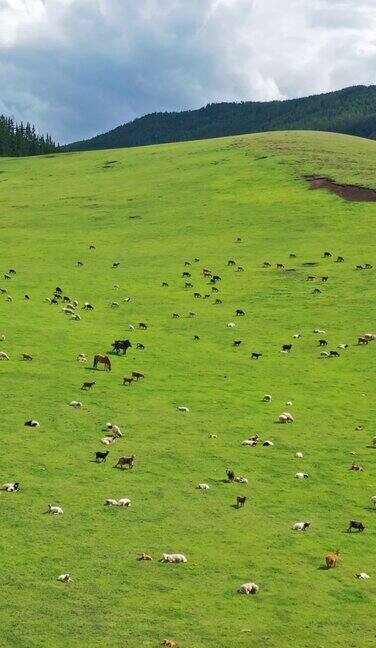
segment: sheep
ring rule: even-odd
[[[115,438],[119,438],[123,437],[123,434],[119,426],[108,422],[105,427],[106,430],[111,430],[113,435]]]
[[[272,396],[269,394],[265,394],[262,400],[264,401],[262,402],[271,402],[272,400]]]
[[[76,321],[81,321],[81,316],[79,314],[75,313],[71,315],[70,319]]]
[[[111,308],[117,308],[119,307],[119,303],[117,301],[113,301],[111,304]]]
[[[326,334],[326,331],[319,329],[314,329],[314,331],[312,331],[316,334]]]
[[[376,333],[365,333],[363,337],[367,340],[369,341],[373,341],[376,340]]]
[[[116,437],[110,436],[106,436],[108,437],[104,437],[100,440],[102,444],[107,445],[109,445],[115,442],[116,441]]]
[[[161,643],[161,645],[165,646],[165,648],[177,648],[177,644],[175,640],[167,638],[168,639],[164,639]]]
[[[8,360],[10,359],[8,354],[4,351],[0,351],[0,360]]]
[[[283,412],[278,418],[279,422],[282,423],[289,423],[294,421],[294,419],[292,415],[288,412]]]
[[[330,357],[330,353],[326,351],[322,351],[321,353],[320,351],[320,356],[323,357]]]
[[[114,499],[107,499],[104,504],[104,506],[116,506],[118,505],[118,501]]]
[[[20,484],[19,482],[14,482],[16,483],[6,483],[1,486],[0,489],[1,490],[8,492],[16,492],[19,490]]]
[[[144,552],[143,551],[138,559],[138,560],[143,561],[152,561],[153,559],[152,557]]]
[[[257,439],[247,439],[242,442],[243,447],[244,446],[253,446],[257,445]]]
[[[233,481],[238,482],[236,483],[241,483],[248,484],[248,479],[244,477],[240,476],[235,476]]]
[[[69,574],[63,574],[59,576],[58,576],[57,580],[61,582],[71,582],[72,580]]]
[[[129,330],[135,330],[135,326],[131,324],[129,324],[128,327]]]
[[[252,595],[257,594],[259,590],[259,586],[256,584],[252,582],[248,583],[246,583],[240,586],[239,590],[238,588],[238,593],[249,595],[251,594]]]
[[[308,522],[296,522],[298,523],[294,523],[292,527],[292,530],[297,531],[304,531],[310,527],[310,523]]]
[[[40,423],[36,420],[32,420],[34,419],[30,420],[29,420],[24,423],[24,426],[33,427],[39,427],[40,425]]]
[[[363,572],[362,572],[355,574],[355,577],[359,579],[369,579],[370,577],[367,573]]]
[[[205,483],[199,483],[196,487],[197,489],[202,490],[209,490],[209,485]]]
[[[304,457],[303,453],[299,451],[295,453],[295,457],[301,459]]]
[[[48,509],[47,513],[55,515],[63,515],[64,511],[63,510],[60,506],[56,506],[54,505],[48,504]]]
[[[219,437],[215,434],[209,434],[209,438],[213,439],[217,439]]]
[[[229,322],[227,325],[228,328],[233,328],[237,325],[233,322]]]
[[[308,474],[302,472],[298,472],[295,474],[295,478],[302,480],[303,479],[308,478]]]
[[[274,447],[274,443],[273,442],[269,440],[265,440],[262,445],[265,447]]]
[[[293,405],[292,401],[287,401],[286,404],[286,406],[292,406]]]
[[[76,358],[77,361],[81,363],[85,363],[87,362],[87,358],[86,354],[82,353],[80,353]]]
[[[293,335],[294,340],[295,339],[299,339],[301,337],[301,333],[297,333]]]
[[[69,405],[74,408],[79,409],[83,407],[83,403],[79,401],[74,400],[70,402]]]
[[[376,506],[376,496],[372,496],[371,498],[371,502],[375,505],[373,506]]]
[[[184,412],[188,412],[190,411],[188,407],[184,406],[178,406],[178,411]]]
[[[162,554],[161,562],[168,563],[187,563],[187,558],[182,554],[167,554],[166,553]]]
[[[127,498],[123,498],[119,500],[118,501],[118,506],[123,507],[131,507],[131,500]]]

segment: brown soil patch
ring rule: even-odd
[[[348,201],[367,202],[372,202],[376,201],[376,190],[362,186],[350,185],[346,185],[335,183],[332,179],[325,177],[307,175],[303,177],[309,182],[311,189],[326,189],[335,194]]]

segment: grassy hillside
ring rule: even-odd
[[[214,103],[199,109],[176,112],[162,112],[149,114],[122,125],[108,132],[100,134],[92,138],[68,144],[66,150],[79,151],[138,146],[171,142],[186,141],[269,131],[292,130],[308,130],[339,132],[372,139],[376,139],[376,85],[371,86],[355,86],[328,93],[281,101]]]
[[[319,647],[374,646],[376,513],[369,502],[375,491],[376,452],[369,444],[375,432],[374,374],[376,343],[357,347],[357,336],[375,328],[375,270],[354,271],[355,264],[374,263],[376,203],[349,203],[325,191],[311,191],[301,176],[305,173],[328,175],[339,181],[375,186],[376,148],[373,142],[328,133],[290,133],[268,134],[153,147],[0,161],[1,273],[16,269],[13,279],[0,282],[13,300],[0,295],[2,346],[11,359],[0,363],[2,418],[1,482],[21,481],[19,493],[0,493],[2,515],[0,644],[3,648],[157,646],[166,637],[175,638],[180,648]],[[113,339],[130,337],[134,345],[126,357],[112,356],[112,373],[90,370],[92,355],[109,351]],[[121,425],[126,435],[111,446],[108,462],[100,466],[92,462],[107,420]],[[80,321],[73,321],[46,300],[58,285],[79,304]],[[317,337],[327,338],[329,351],[342,342],[350,345],[338,358],[321,359]],[[157,562],[163,552],[185,552],[188,564],[168,565]],[[274,447],[241,447],[242,440],[255,433],[274,442]],[[322,570],[325,554],[339,548],[343,557],[338,569]],[[119,456],[136,454],[135,469],[121,472],[112,468]],[[201,274],[205,266],[223,277],[216,295]],[[261,591],[254,597],[237,595],[237,588],[246,581],[258,582]],[[131,509],[104,508],[106,498],[131,497]],[[224,483],[228,467],[249,479],[248,485]],[[127,387],[121,379],[135,370],[145,374],[145,380]],[[350,518],[363,520],[365,533],[345,533]],[[288,426],[275,423],[279,414],[288,408],[296,419]],[[44,515],[49,502],[64,507],[63,517]],[[307,520],[312,524],[305,534],[292,532],[292,523]],[[329,275],[328,284],[306,282],[306,274]],[[237,494],[250,497],[243,509],[233,509]],[[184,289],[183,270],[189,270],[194,289]],[[353,459],[365,466],[363,474],[349,471]],[[78,353],[86,353],[91,362],[84,366],[74,361]],[[91,393],[79,389],[85,380],[97,381]],[[58,574],[70,572],[73,583],[57,583]],[[141,551],[154,555],[154,562],[137,562]],[[30,417],[41,421],[38,429],[23,427]],[[369,582],[353,578],[359,570],[371,574]],[[197,482],[208,482],[210,491],[202,493],[195,489]],[[302,483],[293,477],[299,469],[310,474]],[[293,342],[291,354],[281,354],[281,344]],[[84,402],[82,411],[67,405],[74,399]],[[85,300],[95,305],[92,313],[81,310]],[[250,360],[250,350],[264,353],[258,361]],[[264,392],[274,395],[271,404],[261,402]],[[276,271],[277,261],[296,272]],[[127,328],[146,321],[147,331]],[[32,363],[20,360],[24,351],[33,355]],[[306,261],[319,261],[317,269],[303,267]],[[226,265],[234,258],[244,271]],[[188,405],[190,413],[177,412],[178,405]],[[333,252],[333,259],[322,259],[325,249]],[[237,307],[245,310],[245,317],[234,317]],[[323,336],[312,334],[316,327],[326,330]],[[334,262],[338,254],[345,257],[343,265]],[[303,451],[304,460],[295,459],[295,451]],[[195,300],[193,291],[210,297]],[[234,339],[243,340],[239,349],[232,346]],[[323,293],[311,294],[316,285]]]

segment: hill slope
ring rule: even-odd
[[[338,181],[373,186],[376,166],[376,145],[371,141],[331,134],[294,132],[269,134],[124,150],[0,160],[1,271],[17,270],[10,280],[1,280],[2,348],[11,358],[0,362],[2,417],[1,482],[21,481],[19,493],[0,492],[2,515],[0,566],[2,593],[0,620],[2,648],[155,647],[166,637],[176,638],[179,648],[286,648],[298,643],[305,648],[374,645],[374,625],[376,516],[369,499],[375,492],[375,451],[371,446],[376,412],[372,389],[376,344],[356,346],[357,336],[375,327],[375,270],[355,271],[355,264],[374,263],[376,203],[349,203],[323,190],[311,191],[302,174],[327,175]],[[113,339],[130,337],[134,347],[123,357],[111,356],[112,372],[91,370],[93,354],[110,352]],[[93,462],[107,420],[122,425],[124,437],[111,446],[106,464]],[[46,300],[58,285],[78,306],[81,321],[74,321]],[[326,336],[329,351],[345,341],[350,346],[334,359],[321,358],[318,337]],[[321,570],[325,554],[340,548],[343,560],[337,570]],[[187,565],[167,565],[157,562],[163,552],[185,552]],[[274,442],[274,447],[242,447],[242,440],[255,433]],[[247,580],[261,585],[256,597],[239,596],[236,589]],[[222,276],[216,295],[201,272],[205,266]],[[106,498],[130,497],[131,509],[104,508]],[[135,454],[133,470],[114,470],[118,457]],[[248,485],[225,483],[227,468],[249,479]],[[350,519],[361,519],[367,527],[365,533],[345,533]],[[145,373],[145,380],[123,387],[121,379],[133,371]],[[288,408],[296,418],[292,425],[275,424],[278,415]],[[63,517],[44,515],[48,502],[63,506]],[[312,523],[308,532],[294,534],[290,525],[300,520]],[[233,508],[237,495],[249,496],[243,509]],[[136,561],[141,550],[153,555],[153,563]],[[365,466],[363,474],[349,471],[353,459]],[[57,583],[57,575],[70,572],[71,584]],[[23,427],[31,417],[41,421],[38,429]],[[353,578],[359,570],[371,574],[369,582]],[[81,391],[83,381],[96,381],[91,392]],[[68,407],[73,398],[85,404],[81,411]],[[310,475],[303,482],[293,478],[298,469]],[[85,352],[90,360],[85,366],[74,359]],[[209,483],[209,492],[195,490],[199,481]],[[290,354],[280,353],[284,343],[294,343]],[[251,350],[264,354],[259,360],[250,360]],[[274,395],[271,403],[261,402],[265,392]],[[21,361],[22,352],[34,356],[31,362]],[[86,300],[94,306],[93,312],[81,308]],[[176,411],[179,405],[189,406],[189,414]],[[245,271],[227,265],[233,258]],[[320,265],[312,269],[302,265],[313,260]],[[315,282],[306,282],[307,273],[317,275]],[[147,322],[148,330],[138,330],[138,322]],[[344,255],[345,263],[335,263],[336,255]],[[295,451],[303,451],[304,460],[295,459]],[[327,331],[320,336],[313,334],[315,327]],[[246,316],[234,316],[240,307]],[[334,255],[324,260],[325,249]]]
[[[315,130],[339,132],[376,139],[376,86],[356,86],[334,92],[286,101],[228,103],[211,104],[198,110],[169,113],[154,113],[135,120],[96,137],[67,145],[66,150],[77,151],[136,146],[181,141],[202,139],[241,134],[278,130]]]

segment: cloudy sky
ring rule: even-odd
[[[0,112],[35,123],[40,131],[49,131],[61,143],[92,136],[148,112],[196,108],[211,102],[226,100],[265,100],[289,98],[338,89],[350,85],[376,83],[376,0],[0,0]]]

